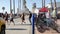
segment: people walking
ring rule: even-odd
[[[11,11],[10,16],[10,24],[12,21],[15,26],[15,24],[13,18],[13,13]]]
[[[56,17],[57,19],[56,14],[55,10],[54,9],[52,13],[51,12],[52,18],[52,20],[53,18],[56,23],[57,21]]]
[[[22,23],[20,24],[27,23],[25,21],[25,17],[24,12],[21,17],[22,17]]]
[[[5,12],[5,20],[8,24],[8,14],[9,13]]]
[[[49,12],[50,11],[46,12],[46,16],[47,28],[51,22],[51,17]]]
[[[32,14],[32,13],[30,11],[29,18],[30,23],[33,23],[31,22]]]

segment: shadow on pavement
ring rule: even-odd
[[[26,30],[28,29],[20,28],[8,28],[5,30]]]

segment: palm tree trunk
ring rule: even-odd
[[[3,11],[4,13],[4,10]]]
[[[55,7],[54,5],[54,8],[56,9],[54,9],[56,13],[56,21],[57,19],[57,11],[56,0],[54,0]]]
[[[52,0],[51,1],[51,6],[53,12],[53,7]]]
[[[55,6],[56,8],[56,0],[54,0]]]
[[[57,10],[56,1],[57,0],[54,0],[55,6],[56,8],[54,9]],[[58,11],[56,11],[56,12],[57,12]]]
[[[54,2],[55,6],[54,6],[56,13],[56,17],[57,15],[57,11],[56,0],[54,0]]]
[[[45,0],[44,1],[44,8],[45,6]]]
[[[13,5],[14,15],[15,13],[15,0],[13,0]]]
[[[43,0],[42,1],[42,9],[43,7]]]
[[[21,0],[18,0],[18,8],[20,12],[21,9]]]
[[[18,13],[19,11],[19,0],[18,1]]]
[[[12,9],[12,4],[11,0],[10,1],[10,13]]]

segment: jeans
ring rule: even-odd
[[[31,22],[31,18],[29,18],[30,24]]]

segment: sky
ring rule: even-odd
[[[0,0],[0,12],[4,13],[7,11],[9,14],[10,12],[10,0]],[[27,8],[31,11],[33,3],[36,3],[37,8],[41,8],[42,6],[42,0],[26,0],[26,4]],[[18,0],[15,0],[15,12],[16,10],[15,14],[17,12],[18,4]],[[46,0],[46,4],[50,3],[50,0]],[[6,7],[5,8],[4,12],[3,12],[2,7]],[[60,0],[56,0],[56,2],[60,2]],[[13,1],[14,0],[12,0],[12,1]],[[54,1],[53,0],[53,2],[54,2]],[[12,6],[13,6],[13,5],[12,4]],[[12,7],[12,9],[13,9],[13,8]]]

